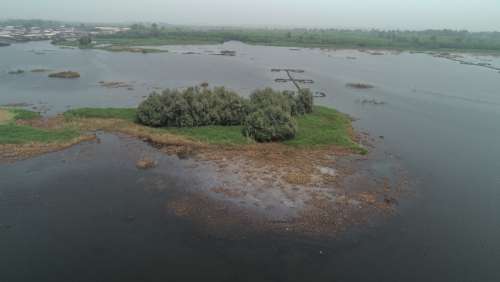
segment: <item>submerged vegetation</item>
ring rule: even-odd
[[[26,73],[24,72],[26,71],[22,70],[18,69],[20,70],[10,71],[9,70],[8,74],[14,75]]]
[[[369,89],[374,88],[374,86],[369,84],[363,83],[347,83],[346,86],[350,88],[361,89]]]
[[[49,74],[49,77],[52,78],[56,78],[71,79],[78,78],[80,77],[80,73],[73,71],[63,71],[61,72],[53,73]]]

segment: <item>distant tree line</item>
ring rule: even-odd
[[[407,30],[375,30],[321,29],[260,29],[226,28],[200,29],[183,27],[161,26],[157,24],[148,25],[140,24],[135,24],[130,27],[130,30],[106,37],[125,38],[154,38],[172,41],[178,40],[191,41],[209,41],[213,42],[240,41],[248,43],[276,45],[321,46],[329,47],[330,46],[367,48],[438,49],[493,50],[500,50],[500,32],[471,32],[464,30],[452,30],[448,29],[438,30],[411,31]]]

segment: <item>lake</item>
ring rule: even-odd
[[[388,158],[394,158],[401,162],[415,183],[415,194],[392,216],[381,222],[328,239],[314,239],[291,235],[245,234],[229,238],[204,232],[190,222],[165,213],[165,200],[179,196],[176,191],[195,185],[206,185],[209,169],[194,173],[188,170],[189,162],[166,156],[162,157],[159,168],[145,173],[136,170],[131,160],[137,155],[150,154],[152,149],[144,143],[124,137],[103,134],[101,143],[82,144],[68,150],[10,164],[0,165],[0,281],[365,281],[500,281],[500,146],[500,73],[491,69],[463,64],[430,55],[386,52],[380,56],[354,50],[291,49],[282,47],[253,46],[235,42],[211,46],[164,46],[168,53],[143,54],[117,53],[95,50],[60,49],[45,42],[33,42],[0,48],[0,104],[26,103],[47,115],[57,114],[70,108],[87,107],[134,107],[151,91],[169,87],[186,87],[206,81],[215,86],[224,85],[244,95],[255,89],[269,86],[281,89],[293,89],[293,85],[273,82],[286,74],[271,72],[272,68],[304,69],[298,78],[313,79],[312,91],[326,92],[326,98],[316,98],[316,103],[334,107],[356,118],[355,129],[378,138],[377,147]],[[76,70],[83,76],[76,80],[49,79],[46,73],[29,73],[29,69]],[[98,81],[122,81],[133,87],[111,89],[100,86]],[[500,65],[499,57],[465,55],[467,59]],[[347,88],[346,83],[370,83],[376,88],[365,90]],[[223,50],[236,50],[236,57],[214,56],[209,53]],[[7,74],[16,69],[26,70],[25,74]],[[383,104],[369,103],[375,100]]]

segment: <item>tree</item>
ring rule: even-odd
[[[86,46],[91,45],[92,41],[92,39],[90,35],[84,35],[79,38],[79,42],[78,40],[80,46]]]

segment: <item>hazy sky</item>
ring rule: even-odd
[[[267,26],[375,28],[387,29],[391,28],[410,29],[444,28],[478,30],[500,30],[500,0],[0,0],[0,18],[36,18],[94,22],[143,21],[155,21],[176,24],[211,25],[250,25]]]

